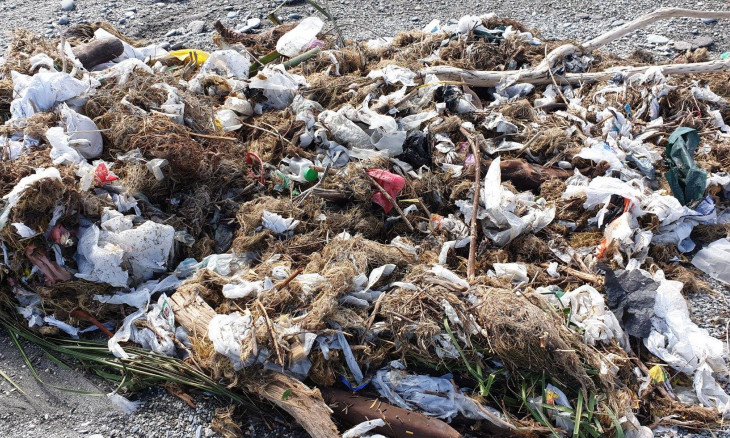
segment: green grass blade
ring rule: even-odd
[[[0,376],[2,377],[18,390],[18,391],[24,395],[27,395],[20,386],[16,384],[16,382],[12,380],[9,375],[7,375],[1,368],[0,370]]]
[[[579,438],[579,434],[581,427],[581,423],[583,403],[583,395],[582,391],[579,391],[578,396],[577,403],[576,401],[575,417],[573,434],[573,438]]]

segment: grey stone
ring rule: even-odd
[[[415,17],[415,16],[411,18],[412,23],[413,22],[417,22],[421,20],[420,19],[419,17]]]
[[[69,17],[64,15],[65,16],[60,17],[59,21],[58,19],[58,24],[61,25],[68,25],[70,21]]]
[[[688,42],[684,41],[673,41],[673,46],[675,50],[685,52],[683,51],[691,50],[692,46],[692,44]]]
[[[714,44],[714,40],[712,38],[708,37],[699,37],[690,41],[691,44],[693,49],[697,48],[708,47]]]
[[[172,36],[180,35],[181,33],[180,29],[172,29],[165,34],[165,37],[169,37],[168,38]]]
[[[64,11],[70,11],[74,9],[75,8],[75,4],[74,0],[62,0],[61,3],[61,9]]]
[[[714,24],[718,22],[718,19],[714,18],[710,18],[708,19],[704,19],[700,20],[703,21],[701,22],[707,25]]]
[[[650,34],[647,38],[647,41],[652,44],[656,44],[658,45],[665,44],[669,42],[669,38],[666,37],[661,35],[654,34]]]
[[[189,31],[194,34],[199,34],[205,32],[206,28],[206,24],[204,21],[200,20],[193,20],[195,21],[191,21],[188,25],[188,31]]]
[[[232,11],[227,14],[227,18],[231,19],[235,18],[238,14],[238,12]]]
[[[287,16],[287,19],[292,20],[298,20],[302,18],[302,17],[300,14],[296,13],[292,13]]]
[[[611,24],[612,27],[617,27],[622,25],[626,23],[626,21],[625,20],[617,19],[619,20],[614,20]]]

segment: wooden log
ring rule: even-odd
[[[460,438],[461,434],[443,421],[435,418],[426,416],[420,413],[406,410],[381,401],[376,398],[363,397],[349,392],[332,388],[321,388],[325,400],[333,411],[333,415],[339,420],[350,425],[356,425],[364,421],[380,418],[384,420],[386,425],[372,430],[373,433],[379,433],[394,438],[431,437],[436,438]]]
[[[74,54],[88,71],[96,66],[110,61],[120,56],[124,51],[124,47],[121,40],[114,38],[103,38],[101,39],[95,39],[87,43],[77,46],[72,49]]]
[[[332,412],[324,401],[322,395],[318,389],[311,389],[298,380],[283,374],[275,373],[270,373],[263,382],[249,385],[249,389],[290,414],[313,438],[339,438],[340,436],[336,427],[330,416]]]
[[[216,313],[203,299],[201,295],[205,287],[199,284],[183,284],[170,298],[170,304],[174,314],[176,322],[187,330],[191,335],[207,337],[208,329],[208,324]]]

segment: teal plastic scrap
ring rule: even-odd
[[[694,153],[700,141],[700,137],[696,130],[688,127],[680,127],[675,130],[669,138],[666,150],[666,159],[669,169],[665,176],[672,190],[673,195],[679,200],[682,205],[686,205],[701,199],[706,187],[707,175],[706,171],[698,167],[694,159]]]

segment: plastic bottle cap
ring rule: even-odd
[[[319,176],[318,177],[318,172],[310,168],[307,168],[304,173],[304,177],[307,181],[312,182],[317,181]]]

